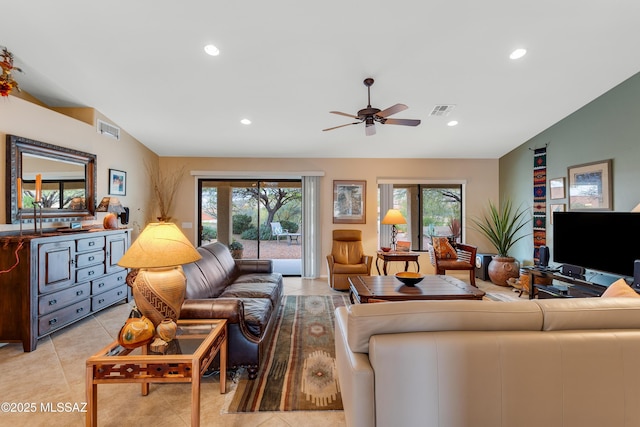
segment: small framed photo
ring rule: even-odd
[[[333,207],[333,224],[347,223],[356,224],[366,224],[366,181],[333,181],[334,188]]]
[[[609,211],[613,209],[612,192],[612,159],[607,160],[572,166],[568,168],[569,196],[569,211]]]
[[[549,211],[550,223],[553,224],[553,213],[556,212],[564,212],[565,210],[566,205],[563,203],[559,204],[550,204]]]
[[[117,195],[122,196],[126,195],[126,172],[113,169],[109,169],[109,195]]]
[[[565,198],[565,180],[564,176],[559,178],[549,179],[550,199],[554,200],[555,199],[561,199]]]

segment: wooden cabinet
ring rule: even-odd
[[[22,342],[25,351],[31,351],[36,349],[38,339],[122,300],[129,300],[129,292],[126,283],[127,271],[116,264],[130,245],[130,230],[103,230],[75,233],[46,233],[42,236],[0,236],[0,269],[6,272],[0,274],[0,342]]]

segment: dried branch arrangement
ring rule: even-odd
[[[152,189],[155,196],[154,200],[158,207],[160,214],[158,218],[161,221],[169,221],[171,217],[170,215],[173,205],[178,186],[184,174],[184,166],[178,169],[165,174],[161,173],[160,169],[157,164],[153,164],[145,163],[146,168],[149,176]]]

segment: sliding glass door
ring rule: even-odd
[[[235,241],[243,246],[243,258],[274,259],[274,269],[286,275],[301,275],[302,225],[302,203],[301,180],[240,180],[200,179],[198,183],[199,193],[199,244],[205,244],[212,241],[219,241],[225,244],[229,244]]]

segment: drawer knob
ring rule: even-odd
[[[94,274],[95,273],[92,269],[92,271],[89,271],[88,274],[90,276]]]
[[[100,288],[104,286],[105,285],[103,281],[102,283],[100,283],[98,284],[98,288]]]
[[[49,305],[51,305],[49,306],[57,304],[57,300],[53,299],[49,301]]]
[[[49,325],[53,325],[58,322],[57,318],[54,318],[49,321]]]
[[[96,258],[94,256],[90,256],[88,259],[90,261],[92,261]]]
[[[99,299],[98,302],[98,304],[102,304],[105,300],[103,299]]]
[[[87,244],[90,246],[94,246],[95,244],[95,242],[93,241],[91,241]]]
[[[79,296],[83,294],[84,293],[83,290],[80,290],[76,292],[76,295]]]
[[[76,312],[76,313],[80,313],[83,312],[84,308],[82,307],[81,307],[77,309]]]

